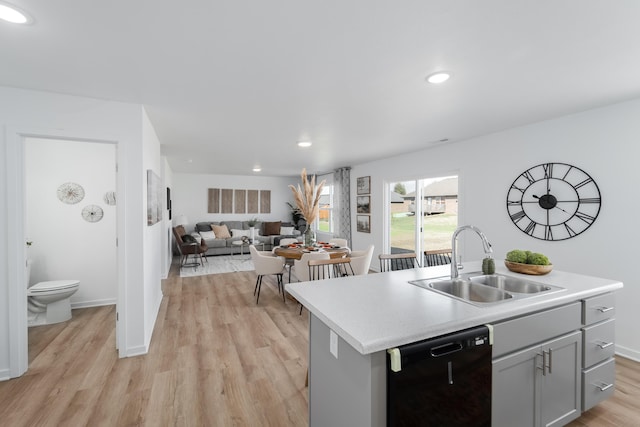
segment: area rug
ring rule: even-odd
[[[191,267],[182,267],[180,270],[180,277],[191,277],[211,274],[215,274],[256,270],[250,257],[239,255],[228,256],[224,255],[207,257],[203,266]]]

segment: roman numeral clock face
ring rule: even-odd
[[[532,167],[517,177],[509,189],[507,197],[507,209],[511,219],[518,228],[532,237],[544,240],[563,240],[571,238],[583,232],[590,227],[597,217],[601,206],[601,197],[599,189],[594,180],[585,172],[581,169],[571,165],[562,163],[547,163]]]

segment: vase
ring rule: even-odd
[[[316,236],[314,231],[309,224],[307,226],[304,233],[304,240],[305,246],[312,246],[315,244],[316,240]]]
[[[255,237],[255,227],[250,227],[250,240],[252,244],[256,244]]]

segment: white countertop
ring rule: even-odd
[[[459,330],[545,309],[598,294],[622,288],[623,282],[554,270],[544,276],[529,276],[510,272],[504,266],[496,265],[496,273],[524,278],[530,281],[562,287],[562,291],[545,295],[541,295],[480,307],[411,284],[407,281],[450,276],[450,266],[442,266],[372,274],[320,281],[286,284],[286,290],[304,305],[307,309],[358,351],[364,355]],[[461,274],[481,270],[481,262],[465,263]]]

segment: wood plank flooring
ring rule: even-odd
[[[164,297],[155,327],[149,355],[118,359],[115,347],[114,306],[74,310],[72,320],[56,325],[36,327],[29,330],[29,371],[23,377],[0,383],[0,426],[307,426],[308,396],[304,386],[307,363],[308,339],[308,315],[306,311],[299,317],[297,304],[289,299],[284,304],[272,278],[265,278],[258,307],[253,296],[255,275],[252,271],[180,279],[174,266],[169,278],[163,281]],[[640,426],[640,363],[617,358],[617,387],[614,397],[587,412],[569,426]]]

